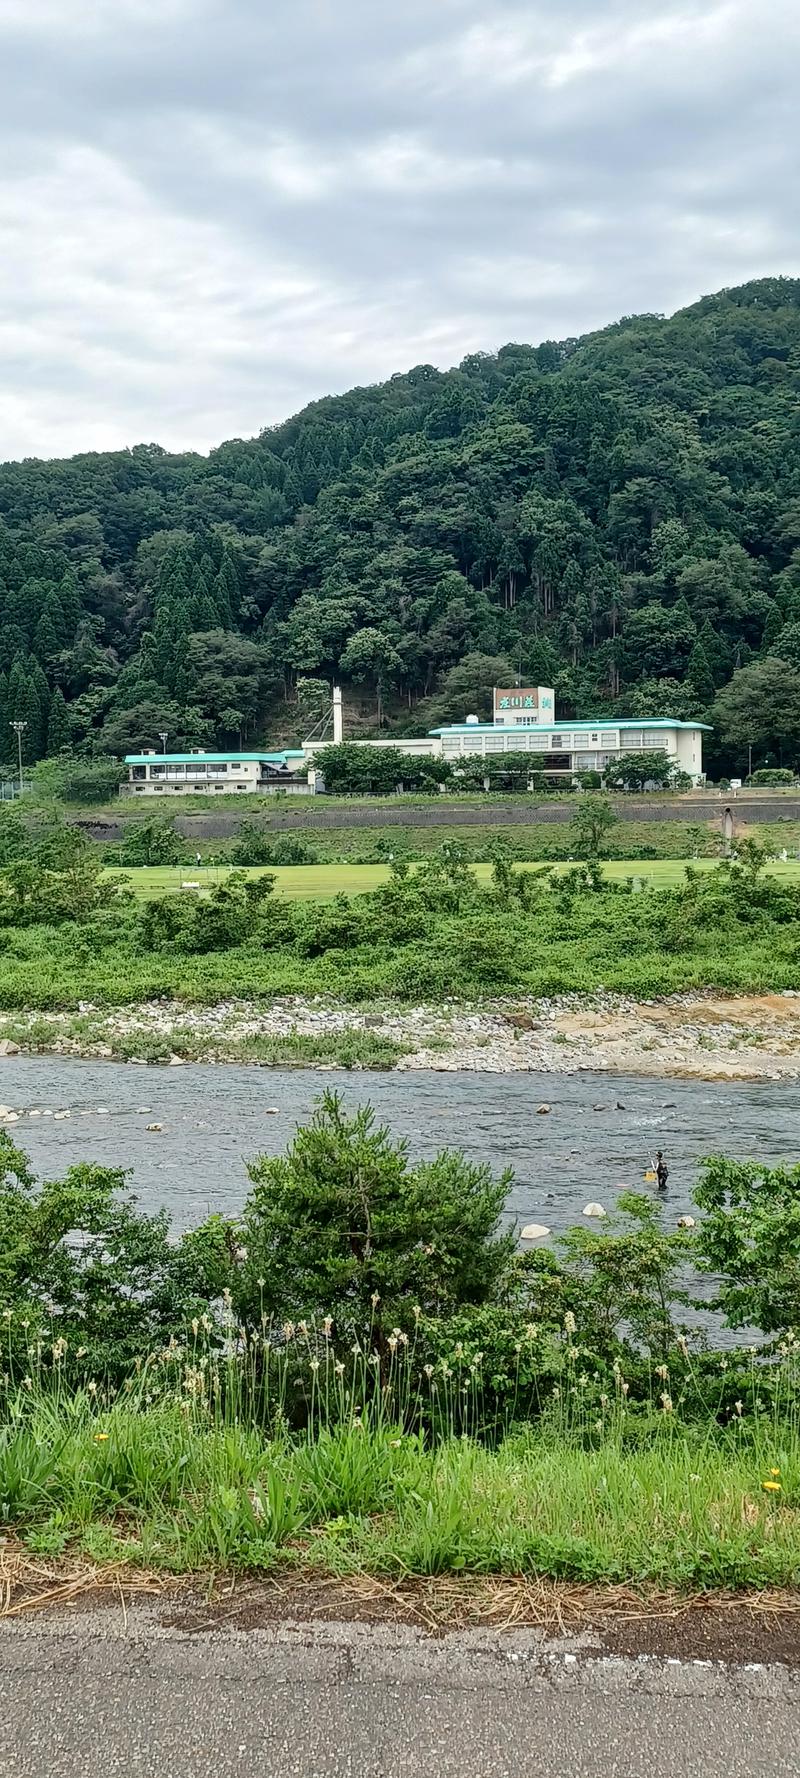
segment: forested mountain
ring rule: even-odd
[[[8,722],[23,719],[29,760],[63,749],[120,753],[169,731],[170,742],[252,743],[299,732],[310,719],[322,682],[337,676],[379,721],[408,734],[486,706],[493,680],[555,683],[560,713],[694,714],[714,708],[722,748],[733,754],[745,740],[794,764],[800,737],[800,280],[770,279],[708,297],[671,318],[636,316],[580,340],[504,346],[496,355],[473,354],[446,374],[425,364],[378,386],[323,400],[255,439],[229,441],[206,456],[168,454],[155,445],[52,462],[29,460],[0,466],[0,750],[10,755]]]

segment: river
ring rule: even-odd
[[[663,1148],[671,1171],[665,1201],[675,1218],[688,1209],[699,1160],[713,1151],[776,1162],[800,1161],[800,1084],[761,1081],[718,1083],[597,1074],[356,1073],[193,1065],[162,1068],[46,1057],[8,1057],[0,1060],[0,1103],[20,1114],[7,1131],[30,1156],[37,1173],[54,1178],[73,1162],[86,1161],[126,1167],[143,1209],[167,1208],[177,1231],[196,1224],[212,1211],[235,1215],[247,1194],[246,1159],[260,1152],[281,1153],[324,1089],[337,1089],[348,1107],[371,1102],[378,1118],[407,1140],[413,1157],[427,1157],[448,1146],[460,1146],[472,1160],[515,1170],[506,1208],[522,1224],[536,1220],[558,1231],[575,1221],[590,1198],[610,1209],[621,1186],[645,1189],[642,1176],[656,1148]],[[542,1101],[552,1107],[548,1115],[536,1115]],[[69,1119],[41,1114],[70,1111]],[[149,1122],[162,1125],[160,1132],[147,1132]]]

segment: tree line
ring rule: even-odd
[[[121,755],[169,736],[171,745],[243,746],[296,739],[319,715],[334,677],[345,685],[361,734],[385,728],[410,736],[471,712],[486,717],[493,683],[552,683],[564,719],[607,714],[712,718],[711,765],[728,770],[746,765],[793,766],[800,751],[800,280],[771,278],[709,297],[672,317],[633,316],[585,338],[470,355],[448,373],[423,364],[385,383],[314,403],[285,424],[201,455],[167,453],[157,446],[0,466],[0,731],[10,758],[9,723],[23,721],[26,761],[62,753]]]

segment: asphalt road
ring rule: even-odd
[[[800,1676],[778,1667],[603,1657],[577,1642],[543,1644],[534,1632],[462,1634],[431,1642],[398,1627],[314,1625],[192,1635],[104,1614],[7,1621],[0,1627],[0,1773],[9,1778],[293,1778],[528,1778],[762,1778],[794,1778],[800,1766]]]

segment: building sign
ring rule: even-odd
[[[523,720],[527,723],[551,723],[554,718],[554,694],[552,688],[538,687],[522,687],[502,688],[494,687],[494,720],[496,724],[519,722]]]

